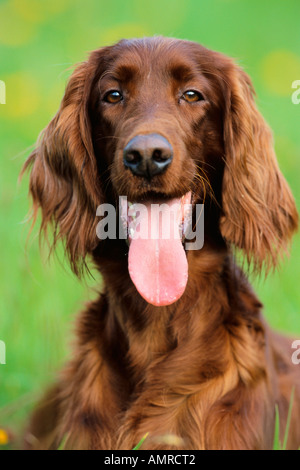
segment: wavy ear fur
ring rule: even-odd
[[[100,189],[97,185],[97,165],[93,150],[88,112],[88,101],[97,66],[96,53],[88,61],[80,64],[73,73],[68,83],[59,111],[41,135],[37,148],[30,156],[24,165],[23,172],[31,166],[30,183],[30,191],[33,201],[33,221],[35,222],[39,208],[41,208],[42,219],[40,231],[47,237],[47,231],[49,224],[54,226],[53,248],[59,239],[65,240],[65,247],[73,270],[78,276],[82,270],[84,258],[96,245],[97,241],[96,232],[96,207],[100,204],[101,198]]]
[[[292,234],[297,229],[298,217],[294,201],[289,188],[278,167],[274,151],[271,132],[255,105],[252,85],[248,76],[228,58],[221,73],[226,77],[224,82],[225,108],[224,126],[225,162],[222,196],[223,216],[221,220],[221,233],[227,241],[244,250],[248,259],[259,270],[263,264],[269,267],[276,264],[280,250],[285,249]],[[96,226],[96,208],[100,204],[102,197],[97,177],[97,165],[93,150],[90,124],[88,114],[88,101],[103,50],[93,53],[88,61],[79,65],[71,76],[58,113],[42,133],[38,146],[25,163],[23,172],[32,165],[30,180],[30,192],[33,199],[33,218],[35,222],[39,207],[42,213],[41,231],[46,235],[49,224],[54,224],[53,247],[59,239],[64,239],[66,249],[74,272],[80,275],[80,263],[97,245]]]
[[[286,249],[289,241],[298,224],[298,215],[293,197],[286,181],[280,171],[278,165],[273,147],[272,135],[269,128],[256,107],[253,96],[254,92],[248,75],[232,62],[228,61],[226,75],[226,97],[224,127],[225,155],[225,166],[222,189],[223,218],[221,220],[221,228],[222,234],[226,240],[244,251],[249,262],[259,271],[264,264],[267,269],[276,265],[280,251]]]

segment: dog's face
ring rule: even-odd
[[[92,91],[92,107],[90,111],[95,152],[101,172],[109,166],[112,184],[117,195],[125,195],[132,201],[144,200],[157,195],[166,198],[180,197],[189,191],[196,192],[199,186],[199,175],[221,166],[222,158],[224,152],[222,114],[224,103],[222,92],[222,76],[214,77],[214,69],[209,62],[214,58],[203,48],[182,41],[158,38],[150,41],[124,41],[107,53],[105,66],[98,71],[100,76]]]
[[[125,41],[93,52],[87,61],[78,66],[69,81],[60,109],[45,131],[37,148],[29,158],[25,166],[32,164],[30,188],[34,203],[34,215],[40,207],[42,211],[42,230],[46,231],[50,221],[56,226],[54,243],[60,238],[64,239],[72,267],[77,274],[80,261],[89,253],[94,253],[101,241],[96,237],[96,209],[103,202],[116,202],[119,195],[125,196],[132,202],[164,201],[171,207],[178,198],[189,196],[194,203],[205,202],[205,223],[210,228],[208,237],[218,240],[242,249],[257,268],[276,264],[280,250],[285,248],[297,225],[297,213],[291,192],[279,169],[273,149],[272,137],[268,127],[256,108],[250,79],[231,59],[191,42],[165,38],[146,38],[139,40]],[[164,269],[168,267],[168,260],[179,258],[179,251],[164,245],[165,255]],[[142,244],[137,251],[137,257],[152,251]],[[186,271],[185,262],[181,256],[179,266]],[[156,257],[157,265],[161,266],[161,259]]]

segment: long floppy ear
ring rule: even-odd
[[[269,268],[276,265],[280,252],[286,250],[290,239],[293,233],[297,228],[298,216],[294,200],[288,185],[280,171],[278,165],[273,147],[272,133],[256,107],[253,97],[254,93],[250,78],[237,66],[231,62],[226,74],[226,98],[224,128],[225,154],[225,165],[222,189],[223,218],[221,220],[221,228],[222,234],[226,240],[245,252],[248,262],[252,262],[257,271],[263,267]]]
[[[97,242],[96,231],[96,209],[101,200],[100,189],[97,185],[97,165],[93,150],[90,125],[88,114],[88,101],[97,65],[95,52],[90,60],[79,65],[70,78],[59,111],[41,135],[37,148],[30,156],[23,167],[23,172],[31,166],[30,183],[30,191],[33,201],[33,222],[35,222],[39,208],[41,209],[42,218],[40,232],[47,236],[48,225],[53,225],[53,248],[59,239],[64,239],[66,252],[69,257],[72,269],[79,276],[85,256],[95,247]]]

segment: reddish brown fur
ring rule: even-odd
[[[274,334],[261,317],[262,306],[232,256],[232,247],[239,247],[257,270],[277,265],[279,253],[286,249],[297,224],[297,213],[292,195],[277,165],[269,129],[255,106],[250,78],[230,59],[192,42],[161,38],[126,41],[93,52],[87,61],[78,66],[70,80],[59,111],[42,135],[38,147],[28,159],[25,168],[31,166],[30,189],[34,205],[34,219],[40,207],[42,214],[42,231],[54,224],[54,244],[62,238],[74,272],[81,273],[86,255],[91,255],[104,280],[104,292],[80,315],[77,326],[77,342],[72,359],[34,413],[26,438],[28,445],[37,448],[57,448],[63,437],[67,435],[66,448],[109,449],[132,449],[147,432],[144,448],[221,449],[272,449],[276,403],[279,408],[283,436],[291,390],[296,387],[288,446],[296,449],[300,444],[300,373],[291,360],[291,341]],[[102,202],[116,203],[118,195],[126,195],[129,200],[140,201],[163,194],[167,198],[180,197],[189,190],[193,192],[194,202],[205,202],[205,244],[202,250],[188,252],[189,280],[183,296],[174,304],[167,307],[155,307],[146,303],[137,292],[129,277],[127,263],[128,248],[123,240],[98,240],[96,236],[96,208]],[[149,182],[132,174],[122,164],[123,149],[130,139],[139,133],[159,133],[169,140],[174,150],[173,162],[164,174],[156,176]],[[108,106],[102,100],[105,91],[120,87],[125,96],[123,104]],[[179,101],[180,93],[193,88],[200,89],[206,100],[193,104]]]

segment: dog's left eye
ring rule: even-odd
[[[185,92],[184,92],[181,98],[190,103],[196,102],[199,101],[204,100],[204,99],[203,95],[199,92],[193,90],[189,90]]]
[[[123,100],[123,96],[122,95],[119,91],[115,90],[113,90],[106,93],[103,99],[104,101],[109,103],[114,104],[118,103]]]

